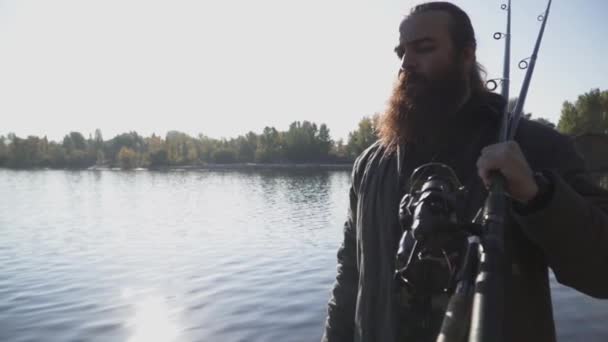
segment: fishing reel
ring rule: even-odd
[[[462,185],[451,168],[444,164],[436,163],[428,163],[417,168],[410,177],[410,192],[404,195],[399,205],[399,222],[403,232],[397,248],[395,278],[400,285],[405,288],[407,295],[417,297],[425,297],[449,292],[453,287],[455,278],[461,255],[472,224],[463,222],[458,215],[462,208],[467,191]]]

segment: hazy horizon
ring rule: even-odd
[[[345,138],[361,118],[383,110],[399,65],[392,50],[397,40],[397,27],[402,18],[417,1],[322,1],[290,2],[267,0],[251,3],[243,1],[148,1],[130,0],[97,2],[69,0],[45,1],[0,1],[0,111],[6,118],[0,134],[35,135],[57,141],[72,130],[87,136],[99,128],[106,140],[120,133],[135,131],[144,136],[175,130],[196,136],[200,133],[213,138],[230,138],[253,131],[259,134],[266,125],[284,131],[292,121],[309,121],[327,124],[334,139]],[[608,47],[598,44],[608,33],[608,26],[601,24],[608,9],[608,1],[586,1],[584,7],[572,2],[557,1],[553,4],[527,100],[526,111],[548,119],[557,124],[563,101],[575,101],[578,96],[594,88],[608,89]],[[500,1],[459,0],[454,2],[468,12],[475,28],[478,41],[477,60],[487,68],[489,78],[501,77],[504,42],[492,39],[492,33],[505,30],[506,12],[500,10]],[[524,72],[517,68],[517,62],[531,54],[541,24],[535,19],[546,8],[546,0],[513,1],[512,75],[511,95],[518,95]]]

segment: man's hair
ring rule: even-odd
[[[469,17],[462,9],[450,2],[437,1],[424,3],[416,6],[411,10],[409,16],[403,19],[399,29],[401,34],[405,22],[410,16],[431,11],[442,11],[447,12],[450,16],[449,28],[454,48],[456,52],[461,52],[465,47],[469,46],[476,50],[477,44],[473,27]],[[472,93],[482,93],[488,91],[485,86],[482,75],[486,72],[481,65],[475,61],[475,66],[471,69],[470,84]]]

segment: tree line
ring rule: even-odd
[[[260,134],[252,132],[231,139],[214,139],[201,134],[195,137],[182,132],[170,131],[163,137],[155,135],[144,137],[135,132],[123,133],[105,141],[99,129],[87,138],[79,132],[70,132],[60,142],[50,141],[45,137],[30,136],[21,138],[11,133],[6,136],[0,136],[0,167],[17,168],[65,168],[80,169],[95,166],[120,167],[124,169],[139,168],[159,168],[177,166],[202,166],[207,164],[254,163],[350,163],[365,149],[377,139],[376,130],[378,115],[363,117],[355,130],[349,133],[346,142],[341,139],[334,141],[326,124],[318,124],[307,121],[294,121],[285,132],[266,126]],[[532,118],[531,114],[524,115],[528,119],[538,121],[566,134],[575,135],[586,133],[599,133],[608,134],[608,91],[594,90],[579,96],[575,103],[564,102],[557,126],[545,118]]]
[[[202,166],[207,164],[254,163],[349,163],[376,139],[371,118],[364,118],[359,125],[360,129],[350,133],[346,144],[342,140],[334,141],[326,124],[318,124],[307,121],[292,122],[287,131],[279,131],[274,127],[265,127],[260,134],[252,132],[230,139],[214,139],[201,134],[195,137],[182,132],[170,131],[163,137],[154,134],[146,138],[135,132],[131,132],[120,134],[108,140],[103,139],[102,132],[98,129],[87,138],[80,132],[70,132],[60,142],[50,141],[45,137],[30,136],[22,138],[11,133],[6,136],[0,136],[0,167],[17,168],[59,168],[80,169],[95,166],[117,167],[128,169],[143,167],[148,168],[160,168],[178,166]]]

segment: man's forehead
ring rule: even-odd
[[[402,24],[400,27],[400,43],[407,43],[422,39],[429,38],[435,40],[440,40],[449,34],[449,25],[450,15],[444,11],[430,11],[428,12],[420,13],[409,16]]]

